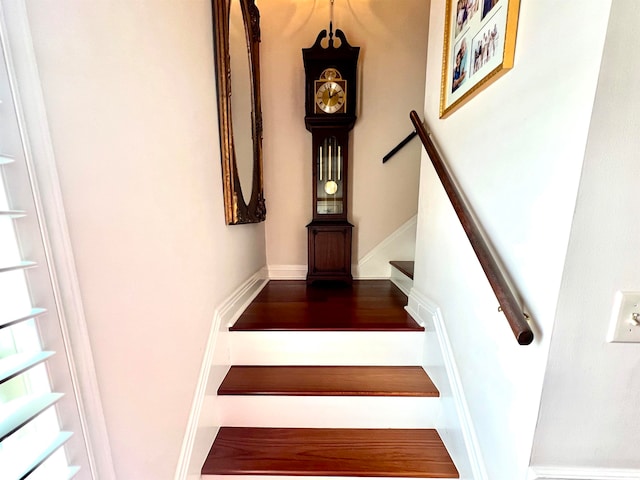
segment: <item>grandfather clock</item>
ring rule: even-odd
[[[313,210],[312,221],[308,225],[308,263],[307,284],[321,279],[352,283],[351,265],[352,225],[348,220],[349,160],[349,136],[356,119],[356,84],[359,47],[350,47],[342,30],[336,30],[339,46],[334,45],[333,30],[331,25],[326,47],[321,46],[327,35],[326,29],[320,32],[313,46],[302,50],[305,70],[306,94],[305,109],[305,125],[312,135],[312,173]]]

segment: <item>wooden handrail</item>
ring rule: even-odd
[[[442,158],[436,148],[417,113],[413,110],[410,114],[411,120],[430,158],[438,176],[448,196],[477,257],[498,300],[500,307],[506,318],[519,344],[528,345],[533,341],[534,336],[526,317],[517,299],[491,250],[486,242],[479,226],[465,203],[464,198],[454,182]]]

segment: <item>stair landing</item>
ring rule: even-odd
[[[318,283],[308,286],[305,281],[270,281],[230,329],[232,331],[301,330],[314,331],[421,331],[425,329],[417,324],[404,309],[408,299],[400,289],[387,280],[372,280],[354,281],[352,285],[326,284]]]

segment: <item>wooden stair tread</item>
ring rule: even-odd
[[[414,276],[414,269],[415,261],[390,261],[389,263],[399,271],[408,277],[413,280]]]
[[[263,289],[230,329],[234,331],[288,330],[301,331],[421,331],[425,330],[411,318],[404,309],[407,303],[407,297],[389,280],[368,280],[354,281],[352,286],[337,284],[316,284],[309,286],[303,281],[272,280]]]
[[[284,395],[307,396],[392,396],[439,397],[439,392],[422,367],[406,366],[232,366],[218,390],[218,395]]]
[[[202,475],[284,475],[307,476],[357,476],[435,478],[459,478],[457,470],[436,431],[428,429],[309,429],[221,427],[202,469]]]

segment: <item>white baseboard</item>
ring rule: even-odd
[[[267,273],[267,269],[261,269],[233,292],[219,307],[216,312],[221,316],[221,323],[223,331],[227,331],[228,327],[232,326],[239,317],[268,282]]]
[[[268,278],[274,280],[302,280],[306,279],[307,269],[307,265],[268,265]]]
[[[218,387],[210,385],[211,372],[214,359],[226,358],[226,369],[230,366],[228,335],[220,335],[227,331],[229,326],[234,323],[241,314],[267,283],[266,272],[263,268],[251,277],[230,295],[216,310],[212,321],[189,418],[174,478],[176,480],[185,480],[199,473],[202,464],[207,451],[214,439],[216,430],[215,425],[210,425],[206,420],[211,416],[203,412],[203,405],[207,392]],[[194,452],[198,452],[197,459]]]
[[[437,358],[433,351],[425,351],[425,357],[429,357],[424,366],[427,373],[431,375],[430,370],[444,367],[448,384],[446,389],[436,383],[441,392],[443,403],[448,402],[446,396],[450,393],[453,405],[448,409],[443,404],[443,415],[450,417],[444,419],[445,427],[441,433],[442,437],[459,469],[463,478],[471,478],[475,480],[488,480],[486,469],[465,396],[457,366],[440,308],[433,302],[414,288],[411,289],[407,310],[415,320],[424,325],[427,334],[434,333],[437,338],[441,358]],[[457,463],[468,462],[468,467],[463,465]],[[471,471],[465,473],[467,469]]]
[[[270,280],[306,280],[307,273],[308,269],[307,265],[268,265],[268,275]],[[375,279],[389,279],[391,271],[390,264],[389,268],[382,272],[378,272],[375,274],[365,274],[361,275],[361,268],[357,265],[352,265],[352,274],[354,279],[366,279],[370,280]]]
[[[529,468],[529,480],[640,480],[640,469],[623,469],[601,468],[567,467],[557,467],[535,466]]]

